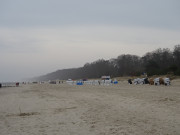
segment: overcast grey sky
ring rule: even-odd
[[[180,0],[0,0],[0,81],[18,81],[24,78],[32,77],[42,75],[60,69],[84,66],[83,65],[87,62],[91,62],[102,58],[107,59],[114,58],[121,54],[133,54],[141,56],[150,51],[160,48],[168,48],[173,49],[174,45],[180,44]]]

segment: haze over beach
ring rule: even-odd
[[[19,0],[0,0],[0,59],[1,63],[0,68],[0,81],[15,81],[45,74],[59,69],[79,67],[84,65],[87,62],[91,62],[100,59],[107,59],[114,58],[121,54],[132,54],[141,56],[150,51],[160,48],[168,48],[173,49],[174,45],[180,44],[180,17],[179,0],[153,0],[149,1],[139,0],[130,0],[126,1],[120,0],[75,0],[77,1],[70,0],[66,1],[58,0],[33,0],[29,1]]]
[[[0,0],[0,135],[180,135],[180,24],[180,0],[65,0]]]

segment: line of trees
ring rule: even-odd
[[[153,75],[163,75],[169,73],[173,73],[176,75],[180,75],[180,45],[176,45],[173,51],[167,48],[162,49],[160,48],[154,51],[146,53],[144,56],[140,57],[136,55],[126,54],[121,55],[116,58],[108,60],[101,59],[91,63],[86,63],[83,67],[77,68],[59,70],[55,72],[36,78],[36,80],[49,80],[62,79],[66,79],[70,78],[73,79],[94,78],[99,78],[104,75],[110,75],[111,77],[124,76],[136,76],[140,75],[145,72],[150,76]]]

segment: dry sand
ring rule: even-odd
[[[33,84],[23,85],[19,87],[1,88],[0,91],[0,135],[180,135],[180,80],[174,80],[171,86],[161,86],[139,85],[128,85],[127,82],[121,82],[117,85],[109,86],[93,86],[89,85],[79,86],[73,86],[65,84]]]

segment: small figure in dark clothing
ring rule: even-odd
[[[0,82],[0,87],[1,89],[2,85]]]
[[[128,79],[128,83],[131,84],[132,84],[132,80],[130,79]]]
[[[144,81],[145,84],[149,84],[149,82],[148,78],[145,78]]]
[[[100,86],[100,81],[98,81],[98,82]]]
[[[17,82],[16,85],[17,88],[19,86],[19,82]]]

